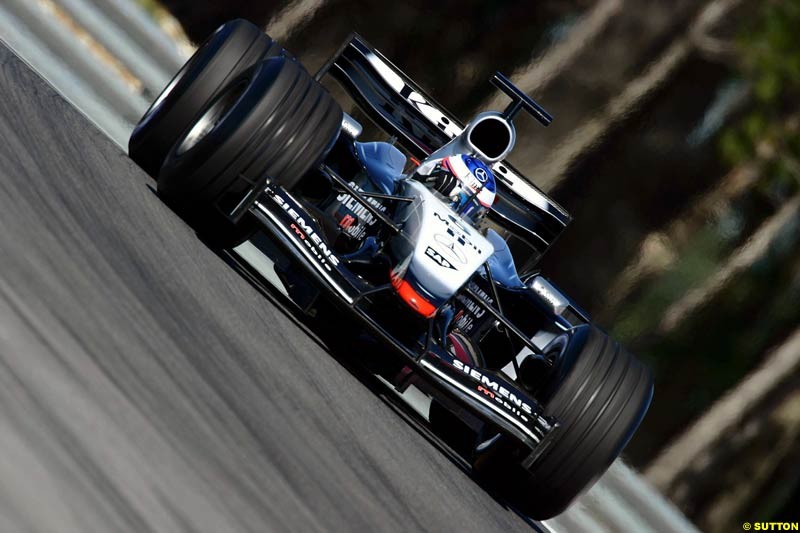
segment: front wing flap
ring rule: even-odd
[[[434,353],[430,352],[421,358],[420,365],[430,376],[460,400],[469,405],[477,412],[515,437],[532,449],[537,449],[542,445],[557,427],[556,421],[543,415],[539,404],[508,380],[497,374],[484,369],[472,368],[447,353]]]

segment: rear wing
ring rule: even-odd
[[[399,69],[357,34],[352,34],[340,49],[316,74],[317,81],[329,74],[340,83],[359,106],[375,123],[391,135],[396,137],[404,148],[417,158],[424,158],[462,132],[463,124],[429,96]],[[540,258],[572,219],[568,213],[506,161],[501,161],[493,165],[498,191],[495,202],[489,214],[489,218],[533,247]]]

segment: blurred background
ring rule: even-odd
[[[800,502],[800,250],[800,1],[606,0],[485,1],[376,3],[347,0],[305,0],[285,7],[282,2],[163,0],[162,5],[180,24],[191,41],[200,41],[223,21],[240,16],[261,23],[314,71],[353,30],[361,34],[435,97],[464,120],[481,109],[503,106],[487,81],[495,69],[505,73],[556,116],[546,131],[533,121],[519,121],[520,142],[510,161],[574,215],[574,221],[540,267],[594,316],[597,321],[652,365],[656,378],[656,398],[642,428],[626,451],[627,458],[704,530],[730,530],[746,520],[797,519]]]
[[[502,70],[553,114],[556,121],[546,130],[530,119],[518,121],[518,143],[510,161],[572,213],[574,221],[539,266],[594,317],[597,322],[649,363],[656,377],[656,397],[644,424],[626,451],[626,459],[704,531],[739,530],[743,521],[798,520],[800,499],[800,221],[800,0],[667,0],[415,1],[384,3],[350,0],[296,0],[289,2],[234,0],[106,0],[97,3],[138,3],[187,54],[222,22],[239,17],[258,23],[313,70],[322,65],[352,31],[359,32],[436,99],[465,121],[477,111],[506,105],[487,82],[493,71]],[[143,102],[154,98],[143,78],[112,62],[111,66]],[[69,17],[71,0],[40,0],[59,16]]]

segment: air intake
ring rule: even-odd
[[[470,149],[486,162],[491,163],[502,160],[513,149],[515,142],[515,132],[512,124],[499,114],[495,113],[481,113],[468,126],[466,132],[462,133]]]

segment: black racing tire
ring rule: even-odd
[[[191,125],[198,114],[217,93],[240,74],[264,58],[281,55],[286,52],[259,28],[247,21],[239,19],[228,22],[219,27],[197,50],[173,78],[142,117],[133,131],[129,141],[129,156],[152,177],[157,177],[167,154],[182,133]]]
[[[573,352],[561,354],[572,360],[571,368],[566,369],[559,387],[545,405],[545,413],[559,420],[560,426],[547,447],[528,470],[517,479],[516,495],[524,494],[524,502],[515,502],[521,511],[535,519],[547,519],[564,511],[574,499],[594,483],[620,454],[640,424],[652,400],[653,382],[649,369],[615,341],[594,326],[580,326],[571,332],[568,342],[558,344],[560,349]]]
[[[273,57],[257,64],[233,81],[200,112],[194,125],[186,130],[168,153],[158,179],[158,192],[168,200],[194,210],[207,211],[217,205],[224,195],[237,196],[266,176],[275,184],[291,190],[308,171],[322,160],[337,138],[342,118],[341,108],[332,97],[298,62],[282,57]]]

